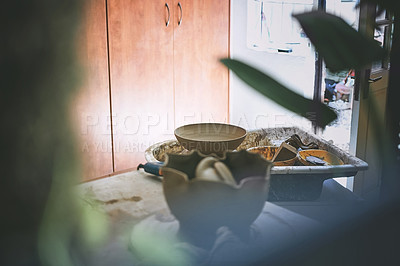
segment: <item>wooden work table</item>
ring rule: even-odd
[[[106,252],[100,252],[94,258],[96,265],[106,265],[114,262],[131,264],[132,259],[138,264],[137,258],[133,256],[129,238],[132,238],[132,232],[149,230],[157,235],[166,230],[176,232],[180,225],[170,213],[163,194],[162,183],[159,177],[139,171],[133,171],[81,184],[78,188],[83,200],[89,204],[98,203],[92,205],[105,211],[111,223],[114,236],[105,248]],[[294,242],[313,233],[335,226],[340,219],[344,219],[354,211],[354,205],[361,202],[359,198],[332,179],[325,181],[320,199],[312,202],[266,202],[262,212],[253,225],[262,239],[268,239],[257,244],[273,252],[282,243]]]

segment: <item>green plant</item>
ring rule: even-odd
[[[299,14],[294,16],[300,23],[305,32],[326,64],[327,68],[334,72],[346,69],[354,69],[358,70],[373,62],[384,58],[389,52],[380,47],[378,43],[358,32],[340,18],[331,14],[319,11],[314,11],[309,13]],[[384,175],[382,183],[387,189],[387,194],[396,195],[400,187],[400,181],[397,177],[399,170],[399,160],[398,147],[399,143],[400,109],[396,101],[400,99],[399,92],[400,83],[399,74],[400,60],[399,41],[399,22],[395,19],[392,47],[390,58],[391,63],[387,106],[386,111],[387,119],[386,123],[373,118],[378,144],[377,150],[381,153],[384,163]],[[336,114],[320,102],[304,98],[280,84],[271,77],[239,61],[227,58],[220,61],[224,64],[246,83],[262,94],[284,107],[302,116],[314,121],[319,127],[323,128],[336,119]],[[400,14],[400,3],[396,0],[363,0],[360,5],[369,4],[377,4],[379,12],[385,9],[392,12],[396,19]]]

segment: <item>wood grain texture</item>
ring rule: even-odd
[[[134,167],[144,160],[144,152],[147,147],[156,142],[173,137],[174,121],[173,60],[173,23],[166,27],[167,10],[164,1],[118,0],[108,0],[109,25],[110,69],[112,104],[114,155],[115,172]],[[172,3],[168,2],[173,19],[173,12]]]
[[[175,10],[174,23],[175,27],[174,34],[174,66],[175,88],[175,118],[176,126],[189,123],[198,122],[228,122],[228,101],[229,97],[228,84],[228,69],[219,62],[219,58],[228,57],[229,53],[229,0],[221,0],[217,1],[207,0],[198,1],[182,0],[179,1],[175,0],[174,5]],[[177,24],[180,17],[180,11],[178,7],[178,2],[180,2],[182,7],[182,22],[180,26]]]
[[[82,68],[81,75],[81,85],[71,105],[72,122],[77,139],[78,151],[81,156],[83,171],[82,175],[84,180],[89,180],[99,176],[103,176],[113,172],[111,140],[110,119],[109,84],[107,50],[106,12],[105,1],[87,0],[85,4],[77,45],[78,57]]]

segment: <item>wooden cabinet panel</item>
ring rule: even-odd
[[[154,143],[173,138],[174,127],[187,123],[202,121],[228,122],[228,70],[219,62],[220,58],[228,56],[229,26],[229,0],[217,1],[205,0],[201,1],[175,0],[165,1],[117,0],[101,1],[91,0],[86,2],[84,19],[78,44],[79,55],[84,70],[82,87],[74,101],[72,113],[82,155],[85,181],[135,167],[144,160],[144,150]],[[168,14],[171,21],[167,27]],[[182,17],[182,24],[177,24]]]
[[[228,122],[228,69],[219,62],[219,58],[228,57],[229,46],[229,0],[222,0],[218,1],[208,0],[199,1],[185,0],[175,1],[174,6],[175,10],[174,21],[174,66],[175,88],[175,115],[176,127],[186,123],[199,122],[207,122],[211,121],[220,122]],[[181,3],[182,11],[181,15],[177,2]],[[181,25],[177,24],[182,15]]]
[[[106,16],[106,9],[104,1],[88,0],[85,3],[84,15],[80,31],[78,35],[77,50],[82,69],[82,78],[79,89],[71,105],[72,122],[77,140],[78,148],[82,158],[83,174],[84,181],[86,180],[113,173],[111,141],[110,120],[109,83],[108,70]]]
[[[173,55],[173,24],[166,27],[167,13],[166,2],[157,0],[150,1],[134,0],[108,0],[109,46],[113,132],[114,158],[115,171],[136,167],[139,163],[144,161],[144,151],[150,144],[166,139],[171,138],[174,126]],[[169,4],[172,20],[174,11],[171,4]]]

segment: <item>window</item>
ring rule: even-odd
[[[285,53],[297,56],[306,56],[311,50],[311,44],[302,30],[298,22],[291,15],[310,11],[315,7],[314,0],[248,0],[247,12],[247,47],[257,51],[264,51],[272,53]]]

